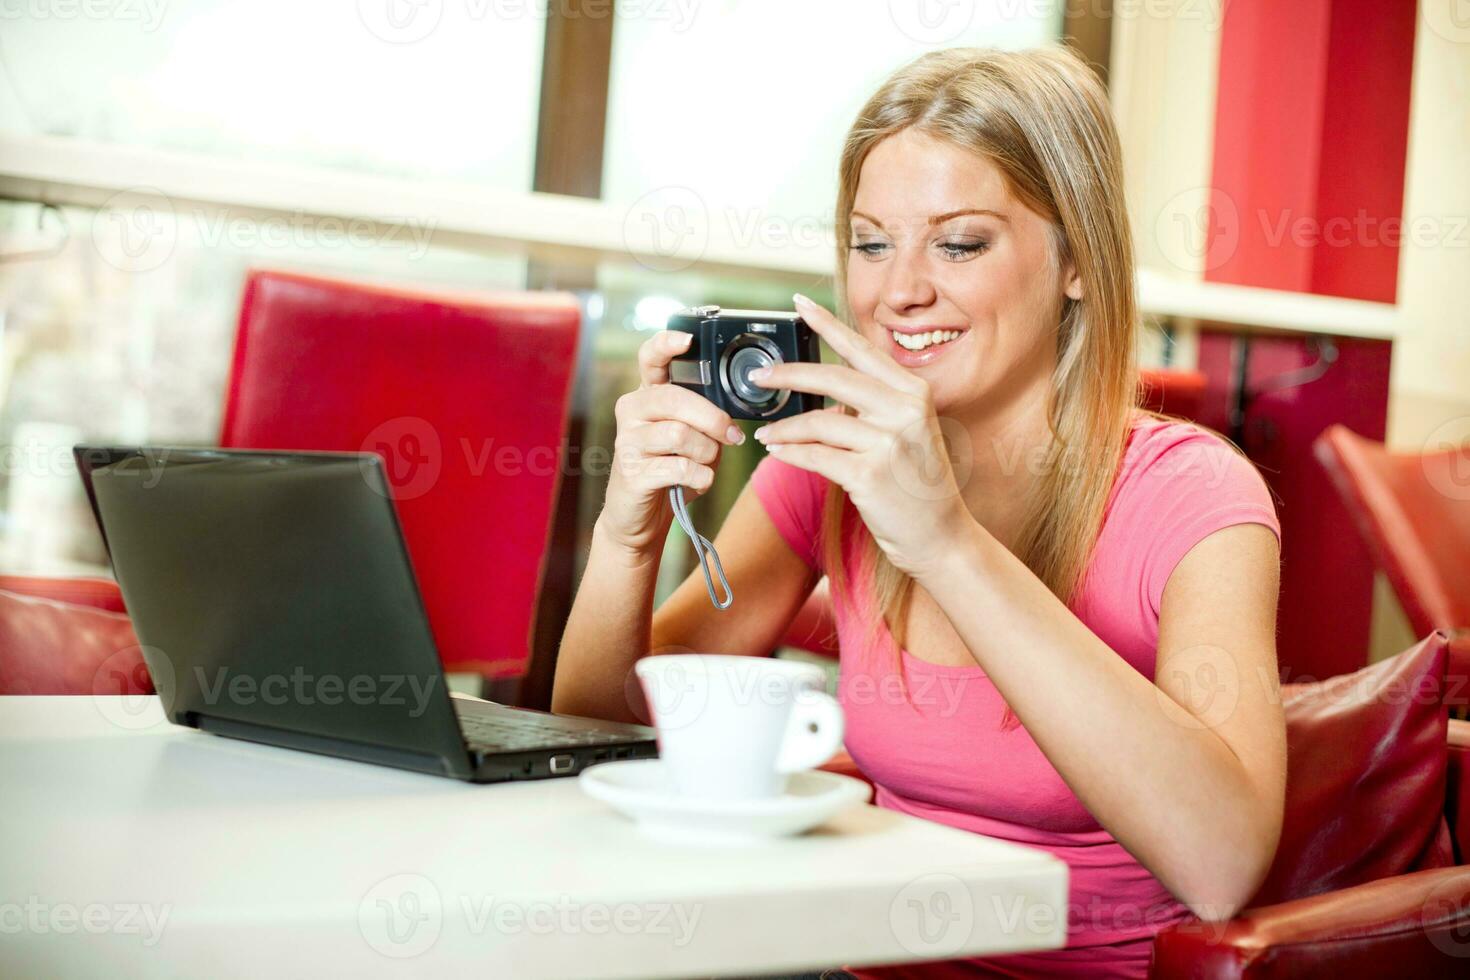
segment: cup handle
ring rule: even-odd
[[[800,693],[792,709],[776,765],[777,770],[782,773],[792,773],[814,768],[826,762],[839,751],[843,743],[844,715],[841,707],[835,699],[824,692],[806,689]]]

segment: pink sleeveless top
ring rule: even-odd
[[[835,604],[841,663],[839,696],[847,716],[847,748],[860,768],[876,783],[875,804],[976,833],[1043,849],[1066,861],[1071,872],[1066,950],[872,971],[872,976],[1144,976],[1151,936],[1160,929],[1190,913],[1092,817],[1021,725],[1002,729],[1005,703],[980,666],[935,665],[903,651],[909,701],[898,691],[891,648],[862,652],[867,619],[847,603]],[[1121,658],[1153,680],[1162,593],[1174,567],[1193,546],[1217,530],[1243,523],[1259,523],[1281,535],[1270,493],[1254,466],[1217,436],[1192,424],[1137,417],[1088,569],[1070,609]],[[819,532],[827,479],[767,456],[752,475],[754,490],[784,541],[814,569],[821,571]]]

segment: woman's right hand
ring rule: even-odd
[[[633,553],[644,557],[660,551],[672,520],[667,488],[683,485],[690,499],[710,489],[723,446],[743,443],[745,436],[728,414],[697,392],[669,383],[669,361],[689,348],[691,333],[664,330],[652,336],[639,347],[640,387],[621,396],[615,404],[616,434],[613,463],[603,509],[597,523],[604,537]]]

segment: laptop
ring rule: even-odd
[[[573,775],[600,761],[657,757],[653,728],[509,707],[450,695],[379,456],[367,453],[289,452],[185,448],[76,446],[73,452],[137,636],[169,720],[222,736],[479,782],[497,782]],[[486,515],[487,520],[515,519],[513,515]]]

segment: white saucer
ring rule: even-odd
[[[584,770],[578,778],[583,791],[634,820],[643,832],[662,840],[701,844],[744,843],[797,834],[819,825],[843,809],[870,799],[871,787],[859,779],[818,770],[800,772],[790,775],[786,793],[776,797],[728,801],[693,799],[673,793],[659,759],[605,762]]]

